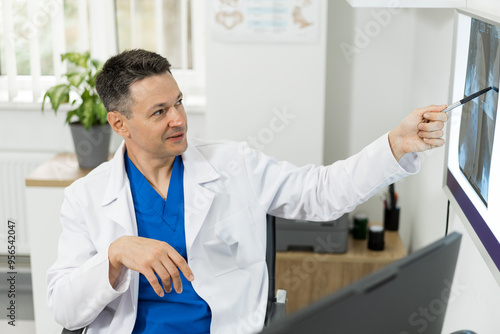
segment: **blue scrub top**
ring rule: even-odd
[[[136,217],[139,236],[163,241],[169,244],[187,261],[187,255],[185,237],[183,176],[184,169],[181,155],[175,158],[166,201],[161,197],[142,174],[125,153],[125,165],[131,188]],[[173,288],[171,293],[165,293],[164,297],[160,297],[156,294],[144,275],[140,274],[137,317],[133,333],[210,333],[211,311],[208,305],[194,290],[191,283],[183,275],[179,270],[182,281],[183,290],[181,294],[177,294]]]

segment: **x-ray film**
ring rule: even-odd
[[[459,139],[459,146],[458,153],[460,169],[473,188],[487,207],[488,205],[488,193],[492,151],[498,103],[498,90],[500,75],[500,28],[472,18],[471,31],[464,95],[468,96],[480,90],[490,86],[495,88],[485,94],[463,105]]]

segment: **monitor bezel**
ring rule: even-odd
[[[448,167],[449,149],[449,145],[445,146],[445,156],[443,172],[443,189],[446,195],[455,209],[469,235],[477,248],[498,284],[500,285],[500,244],[478,211],[455,178]],[[458,18],[460,14],[468,16],[496,26],[500,26],[500,17],[470,9],[455,9],[451,69],[450,79],[449,102],[453,100],[453,91],[455,76],[454,72],[456,61],[457,42],[458,34]],[[451,125],[449,121],[446,128],[446,142],[450,142],[450,129]]]

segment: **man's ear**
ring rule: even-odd
[[[126,126],[126,117],[122,114],[116,111],[110,111],[107,116],[108,122],[114,131],[119,135],[125,138],[129,136],[128,130]]]

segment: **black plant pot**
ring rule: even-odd
[[[104,125],[94,125],[87,131],[81,123],[71,123],[70,127],[77,157],[80,168],[85,169],[93,169],[103,162],[108,161],[110,140],[112,128],[107,123]]]

